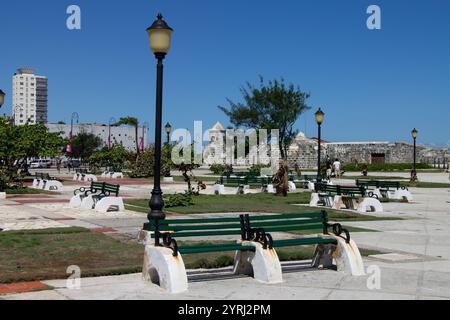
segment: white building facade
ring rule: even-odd
[[[28,122],[30,124],[46,124],[48,117],[48,81],[46,77],[36,75],[34,69],[26,68],[22,68],[17,70],[13,77],[13,93],[12,100],[13,104],[12,109],[13,117],[15,125],[24,125]]]
[[[135,152],[136,150],[135,128],[131,126],[110,126],[103,124],[74,124],[72,135],[75,136],[81,133],[88,133],[99,137],[102,141],[104,146],[108,146],[110,140],[112,146],[114,143],[123,145],[127,150]],[[59,133],[64,138],[69,138],[71,129],[71,124],[46,124],[50,132]],[[138,142],[140,150],[148,146],[148,128],[141,126],[138,129]],[[109,140],[109,133],[111,138]]]

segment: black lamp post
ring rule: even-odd
[[[4,99],[6,94],[0,89],[0,108],[2,107],[4,103]]]
[[[172,130],[172,127],[170,123],[167,123],[165,127],[165,129],[167,136],[167,144],[170,144],[170,134]]]
[[[171,35],[173,31],[163,19],[162,15],[158,14],[157,18],[147,30],[150,42],[150,47],[157,60],[157,73],[156,96],[155,138],[155,156],[154,179],[154,187],[149,205],[151,210],[148,216],[150,223],[154,223],[155,229],[158,230],[159,224],[159,220],[165,219],[165,215],[163,211],[164,204],[161,187],[161,171],[162,117],[163,71],[163,60],[170,49]],[[155,232],[155,241],[156,245],[159,245],[159,241],[158,232]]]
[[[79,120],[79,116],[78,113],[74,112],[71,117],[71,126],[69,138],[69,145],[67,149],[67,152],[70,153],[70,162],[68,168],[69,166],[69,171],[70,173],[70,169],[73,164],[73,147],[72,143],[73,135],[73,127],[74,121],[75,119],[78,125]]]
[[[411,179],[412,181],[416,181],[417,180],[416,161],[416,144],[418,133],[418,131],[414,128],[411,133],[413,140],[413,170],[411,175]]]
[[[318,165],[317,178],[317,182],[321,182],[321,156],[321,126],[324,121],[324,117],[325,115],[321,109],[319,107],[319,109],[315,114],[316,123],[318,124]]]

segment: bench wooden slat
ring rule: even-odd
[[[174,231],[193,230],[211,230],[232,229],[240,229],[242,225],[238,224],[211,224],[213,225],[208,224],[205,224],[201,225],[194,225],[166,226],[160,226],[159,230],[164,231]]]
[[[278,247],[299,246],[305,245],[320,244],[336,244],[337,242],[335,239],[329,238],[311,237],[313,238],[299,238],[295,239],[277,240],[273,241],[274,248]]]
[[[171,234],[172,238],[190,237],[205,236],[211,236],[232,235],[241,235],[241,230],[216,230],[216,231],[196,232],[176,232]],[[152,238],[155,238],[154,234],[152,234]]]
[[[252,247],[250,246],[243,246],[239,244],[232,244],[224,245],[226,244],[222,245],[218,245],[198,246],[183,246],[179,248],[179,252],[183,254],[196,253],[218,252],[229,251],[233,251],[237,250],[242,251],[252,251],[256,250]]]

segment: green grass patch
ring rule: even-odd
[[[412,183],[410,182],[408,183],[402,184],[408,187],[421,188],[450,188],[450,183],[444,183],[426,182],[416,182]]]
[[[77,228],[56,229],[0,232],[0,283],[5,283],[54,279],[64,279],[68,277],[66,271],[68,266],[75,265],[81,267],[82,277],[100,276],[139,272],[142,270],[143,246],[136,244],[124,243],[100,233],[91,233],[88,229]]]
[[[4,191],[8,194],[13,195],[20,195],[39,194],[44,194],[55,195],[60,193],[55,192],[38,189],[31,188],[25,187],[14,187],[12,188],[8,188]]]
[[[386,180],[397,180],[401,181],[408,180],[410,179],[408,178],[397,176],[365,176],[359,175],[361,176],[351,175],[345,175],[340,179],[354,180],[358,180],[356,179],[363,180],[381,180],[379,181]]]
[[[301,193],[294,193],[290,194],[286,197],[276,197],[275,195],[264,193],[241,195],[222,195],[218,196],[212,195],[202,195],[194,197],[194,205],[187,207],[173,207],[164,209],[166,213],[181,214],[225,213],[230,213],[234,212],[239,213],[244,212],[267,213],[302,213],[317,212],[321,210],[320,208],[314,208],[306,206],[296,206],[293,204],[309,204],[311,195],[308,191]],[[356,212],[327,209],[330,219],[338,221],[364,221],[387,220],[399,220],[399,218],[392,218],[378,217],[367,215],[363,215]],[[148,213],[148,199],[143,199],[139,200],[125,200],[126,208],[137,212]]]

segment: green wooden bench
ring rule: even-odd
[[[103,198],[108,197],[113,195],[117,197],[119,196],[120,185],[116,185],[103,182],[92,182],[89,188],[83,187],[75,190],[74,193],[75,196],[80,195],[81,200],[91,195],[96,203]]]
[[[361,186],[350,186],[332,185],[321,183],[315,183],[315,189],[319,196],[321,204],[327,207],[332,207],[331,197],[337,196],[341,196],[344,203],[347,208],[352,209],[356,209],[355,200],[366,197],[368,195],[365,188]],[[376,197],[375,195],[372,196]]]
[[[231,243],[227,242],[219,243],[212,243],[189,245],[178,245],[177,240],[187,238],[204,239],[209,240],[213,236],[240,236],[240,240],[245,240],[246,233],[244,229],[243,216],[238,217],[222,218],[186,219],[176,219],[152,220],[144,225],[144,230],[153,232],[152,237],[155,241],[156,247],[161,245],[173,249],[173,256],[178,256],[179,253],[184,254],[232,251],[250,251],[255,249],[238,243]],[[239,241],[239,238],[234,239]]]
[[[366,180],[358,179],[355,184],[359,187],[364,187],[368,193],[369,194],[373,194],[373,191],[377,189],[379,190],[382,197],[384,198],[388,198],[388,192],[392,190],[397,190],[401,189],[404,190],[408,190],[408,188],[397,181],[390,181],[370,180]]]
[[[275,248],[320,244],[337,244],[337,239],[318,236],[307,236],[285,239],[280,239],[274,240],[270,233],[275,232],[309,231],[314,232],[320,232],[324,235],[329,235],[329,229],[331,228],[333,233],[337,236],[345,235],[344,239],[348,244],[350,241],[350,233],[339,224],[330,224],[326,210],[322,212],[295,214],[263,215],[259,216],[244,215],[244,221],[245,225],[244,230],[249,233],[245,237],[247,240],[261,242],[264,248]]]
[[[306,189],[308,188],[308,184],[309,182],[313,182],[317,180],[317,175],[303,175],[297,176],[299,175],[290,174],[289,177],[289,181],[293,182],[298,187],[300,187]]]

